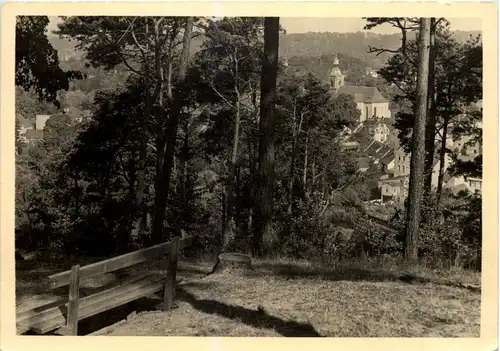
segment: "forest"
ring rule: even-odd
[[[264,18],[229,17],[214,21],[206,18],[164,17],[64,17],[58,27],[59,40],[70,40],[82,54],[62,60],[46,34],[47,17],[19,16],[16,28],[16,113],[33,122],[35,114],[52,114],[44,128],[42,141],[26,144],[16,138],[16,248],[23,252],[39,252],[44,254],[104,256],[126,252],[166,240],[180,228],[197,239],[189,254],[193,256],[231,251],[249,253],[257,257],[283,257],[305,259],[326,265],[345,260],[414,260],[433,267],[480,268],[481,236],[481,195],[462,192],[456,196],[442,186],[430,190],[429,180],[422,180],[420,190],[409,194],[405,207],[371,204],[380,171],[373,163],[367,172],[360,172],[358,164],[359,152],[343,149],[343,132],[358,121],[360,113],[352,97],[331,95],[324,74],[330,70],[333,52],[314,52],[305,38],[316,34],[285,34],[285,27],[266,39]],[[481,177],[481,155],[466,163],[440,142],[449,136],[474,135],[471,142],[482,141],[481,131],[472,122],[482,119],[481,112],[469,112],[463,107],[482,99],[482,44],[479,36],[456,41],[445,20],[433,27],[434,48],[429,78],[434,82],[429,104],[431,123],[427,123],[424,154],[452,157],[451,175]],[[365,47],[362,61],[360,48],[338,56],[356,78],[352,84],[378,86],[397,109],[393,123],[401,145],[411,151],[417,144],[412,138],[418,107],[418,25],[410,18],[406,42],[397,37],[373,42],[391,47]],[[386,55],[377,79],[364,77],[364,68],[378,51]],[[384,223],[398,230],[388,232],[370,222],[371,218],[383,215],[391,219]],[[367,18],[368,29],[383,22],[394,23],[394,19]],[[408,243],[409,219],[418,236],[414,244]],[[418,202],[418,221],[408,211]],[[417,255],[408,255],[408,245],[416,245]],[[360,218],[368,221],[361,229],[356,224]],[[424,155],[426,168],[433,160]],[[319,38],[333,37],[333,33],[322,34]],[[292,42],[303,43],[300,50]]]

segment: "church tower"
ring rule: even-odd
[[[332,90],[336,93],[337,93],[340,87],[344,85],[344,80],[345,76],[341,73],[339,65],[339,61],[337,55],[336,55],[334,60],[333,67],[330,74],[330,86]]]

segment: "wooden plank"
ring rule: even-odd
[[[98,302],[79,309],[79,316],[80,320],[87,318],[100,313],[120,306],[143,297],[153,294],[162,290],[164,286],[163,279],[159,277],[157,281],[152,283],[147,282],[147,284],[134,289],[132,289],[128,285],[113,295],[106,295],[105,299],[99,302]],[[35,324],[30,326],[30,329],[39,334],[44,334],[65,326],[65,318],[62,314],[48,320],[43,320]]]
[[[171,252],[168,259],[168,265],[164,285],[164,310],[166,311],[172,309],[174,305],[175,293],[175,285],[177,269],[179,252],[180,248],[178,243],[180,242],[179,237],[175,237],[172,242]]]
[[[164,279],[161,275],[148,275],[150,274],[129,278],[110,288],[81,299],[79,304],[80,310],[94,304],[104,302],[111,296],[118,295],[128,290],[133,290],[152,283],[160,281]],[[22,332],[30,330],[31,326],[55,318],[66,321],[68,306],[67,300],[62,301],[57,301],[58,305],[54,306],[55,303],[51,303],[51,307],[42,311],[37,314],[27,313],[32,311],[24,311],[22,316],[17,318],[18,332]],[[83,318],[79,315],[79,321]]]
[[[84,266],[80,268],[80,279],[83,279],[94,276],[111,272],[144,262],[163,256],[171,250],[172,242],[167,242],[144,249],[136,251],[98,262]],[[46,284],[48,288],[53,289],[68,285],[71,271],[70,270],[55,274],[48,277]],[[190,246],[192,243],[192,237],[188,237],[180,240],[180,249]]]
[[[20,335],[25,333],[26,332],[30,330],[30,327],[28,326],[17,323],[16,328],[16,335]]]
[[[66,327],[71,335],[76,336],[78,329],[78,325],[79,299],[79,272],[80,266],[76,265],[71,268],[70,283],[69,293],[68,308],[68,314]]]
[[[82,310],[84,311],[91,306],[102,304],[109,300],[128,292],[136,290],[155,283],[162,283],[163,277],[159,275],[154,276],[146,276],[136,281],[129,284],[124,284],[81,299],[80,301],[79,320],[86,318],[84,314],[82,316]],[[18,324],[24,327],[25,326],[34,331],[42,333],[64,326],[66,321],[67,311],[67,304],[66,304],[45,313],[26,320],[20,321]],[[47,326],[42,329],[33,330],[34,326],[47,324]],[[55,327],[51,327],[52,323],[56,323]]]
[[[66,313],[68,306],[68,299],[66,298],[28,310],[21,312],[16,315],[16,319],[18,323],[23,323],[29,319],[33,325],[34,321],[45,319],[49,319],[58,315],[61,313],[61,308]],[[80,308],[87,306],[95,300],[99,300],[101,297],[105,299],[107,294],[118,290],[126,285],[132,284],[144,279],[153,276],[149,273],[145,274],[129,277],[111,285],[103,286],[103,290],[96,293],[90,296],[80,299]]]
[[[67,298],[63,298],[65,299],[60,299],[56,301],[40,306],[27,310],[22,311],[16,314],[16,321],[20,322],[21,321],[37,315],[46,313],[50,310],[56,309],[60,306],[67,304],[68,300]]]

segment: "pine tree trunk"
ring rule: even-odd
[[[276,93],[276,86],[278,65],[279,33],[279,17],[266,17],[264,20],[264,56],[261,79],[261,92],[260,111],[259,130],[260,134],[259,141],[259,172],[258,191],[256,211],[258,215],[257,222],[256,231],[254,235],[254,248],[255,254],[260,255],[271,252],[275,242],[274,233],[272,227],[272,221],[274,186],[274,169],[275,163],[274,140],[275,109]]]
[[[238,89],[236,89],[235,110],[235,115],[233,137],[233,142],[230,163],[226,199],[227,199],[226,210],[226,217],[223,230],[222,251],[226,251],[230,242],[232,234],[232,228],[234,208],[234,189],[236,173],[239,140],[240,118],[240,98]]]
[[[253,225],[254,227],[253,220],[254,216],[253,215],[255,204],[255,181],[257,173],[257,159],[255,150],[257,149],[257,145],[255,145],[254,141],[248,142],[249,167],[249,171],[252,181],[248,183],[247,188],[248,186],[248,193],[247,206],[248,210],[247,229],[247,235],[251,237],[253,230]]]
[[[304,162],[303,171],[303,175],[302,180],[304,193],[306,193],[307,174],[308,160],[308,137],[306,134],[305,141]]]
[[[293,135],[291,155],[289,172],[288,193],[288,199],[287,214],[290,215],[292,214],[293,198],[293,189],[295,174],[294,169],[295,171],[295,163],[297,148],[297,136],[299,131],[296,122],[296,103],[294,103],[293,113],[292,118],[292,124],[293,132],[292,130]]]
[[[179,171],[180,179],[178,185],[178,202],[180,206],[179,221],[180,219],[180,226],[183,227],[186,220],[185,215],[187,211],[188,200],[186,196],[186,192],[188,179],[187,173],[188,169],[189,149],[189,118],[185,118],[182,123],[183,135],[183,144],[181,148],[181,158],[179,166]]]
[[[313,158],[311,166],[311,180],[312,190],[314,190],[315,183],[316,173],[315,159]]]
[[[429,59],[428,100],[428,111],[426,129],[426,150],[425,173],[425,190],[427,193],[431,193],[432,176],[435,148],[436,126],[436,102],[437,96],[435,86],[435,63],[437,54],[435,46],[436,24],[436,18],[431,18]]]
[[[413,130],[410,180],[409,183],[409,197],[406,221],[406,235],[405,260],[410,263],[416,263],[418,259],[418,244],[422,196],[424,185],[425,147],[425,132],[427,105],[428,72],[429,68],[430,18],[420,18],[420,29],[418,43],[418,64],[417,87],[417,103],[415,120]]]
[[[445,119],[443,126],[443,130],[441,143],[440,156],[440,166],[438,178],[437,191],[437,202],[439,203],[441,198],[442,192],[444,175],[445,171],[446,146],[446,142],[448,129],[449,120],[446,116]]]
[[[145,185],[147,154],[147,142],[149,138],[149,119],[153,105],[161,91],[162,83],[159,79],[158,71],[160,68],[161,57],[159,44],[158,41],[155,45],[154,52],[155,68],[157,76],[154,93],[150,94],[149,90],[150,78],[150,74],[148,62],[144,56],[145,79],[146,95],[144,113],[141,121],[140,134],[139,157],[137,176],[136,199],[135,197],[136,216],[132,230],[132,237],[137,237],[142,234],[144,228],[143,223],[144,214],[146,210],[143,204]],[[146,23],[145,33],[147,38],[149,30],[148,26]],[[156,35],[159,30],[159,21],[155,27]],[[149,46],[146,42],[145,53],[147,54],[149,50]]]
[[[168,193],[170,186],[171,175],[173,170],[173,161],[179,122],[180,118],[181,108],[179,99],[172,99],[173,106],[172,113],[169,119],[166,131],[166,145],[164,159],[162,167],[161,177],[157,181],[154,209],[153,232],[153,243],[160,242],[163,238],[163,225],[168,198]],[[193,25],[193,17],[187,17],[186,25],[183,37],[183,45],[177,83],[180,87],[185,81],[186,77],[187,65],[189,58],[189,53],[191,42],[191,36]]]

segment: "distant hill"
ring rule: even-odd
[[[370,66],[368,63],[358,58],[355,58],[343,53],[337,54],[324,54],[313,56],[298,55],[287,58],[288,68],[288,72],[300,75],[304,75],[308,73],[312,73],[317,77],[325,81],[327,80],[332,69],[335,56],[339,57],[340,68],[343,74],[346,75],[346,83],[354,85],[364,85],[365,81],[365,69]]]
[[[294,56],[316,56],[338,54],[343,54],[363,61],[374,68],[381,68],[392,54],[386,53],[378,55],[368,53],[370,47],[379,47],[393,49],[398,48],[401,44],[401,34],[379,34],[367,32],[347,33],[338,33],[324,32],[322,33],[312,32],[306,33],[295,33],[283,35],[280,39],[280,55],[288,59]],[[471,35],[477,36],[481,31],[454,31],[452,34],[454,38],[461,42],[468,40]]]
[[[338,33],[324,32],[322,33],[312,32],[306,33],[294,33],[282,35],[280,39],[280,56],[288,59],[305,56],[312,57],[320,57],[324,55],[328,56],[336,54],[345,55],[361,61],[366,65],[376,69],[383,66],[391,54],[385,53],[378,56],[377,55],[368,53],[370,47],[398,48],[401,43],[401,34],[379,34],[368,32],[346,33]],[[76,42],[71,42],[66,39],[61,39],[52,34],[49,38],[54,47],[59,51],[59,55],[63,60],[72,57],[79,57],[83,54],[75,51]],[[481,33],[478,31],[454,31],[453,36],[460,41],[466,41],[471,35],[475,36]],[[192,41],[192,52],[198,51],[204,38],[199,36]]]
[[[386,35],[359,32],[355,33],[332,33],[328,32],[320,33],[309,32],[307,33],[295,33],[284,35],[280,38],[280,55],[287,58],[295,56],[316,56],[336,54],[344,54],[359,59],[376,68],[381,67],[391,55],[385,54],[378,56],[372,54],[368,54],[369,46],[378,47],[397,48],[400,44],[400,35],[396,34]]]

